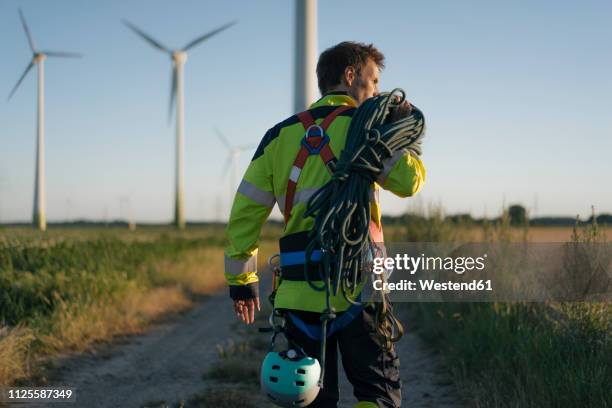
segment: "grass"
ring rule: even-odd
[[[88,304],[64,303],[51,315],[46,324],[41,324],[38,339],[47,352],[59,352],[64,350],[83,351],[93,342],[106,340],[118,334],[137,333],[145,327],[147,323],[167,313],[184,310],[191,306],[191,301],[179,287],[161,287],[142,292],[135,290],[127,297],[126,293]]]
[[[259,366],[265,354],[261,348],[256,348],[257,344],[253,343],[249,340],[241,340],[237,345],[231,338],[226,345],[218,345],[219,353],[219,358],[209,369],[203,378],[211,379],[228,383],[243,383],[257,386],[259,382],[258,378],[259,374]]]
[[[186,309],[191,305],[193,296],[216,291],[223,285],[221,236],[215,231],[203,229],[184,233],[170,230],[155,229],[135,232],[109,230],[100,231],[82,230],[50,231],[47,235],[25,230],[3,230],[0,236],[0,385],[27,383],[32,377],[44,382],[45,360],[60,352],[85,350],[94,342],[107,340],[118,334],[133,333],[143,330],[149,322],[167,313]]]
[[[23,327],[18,327],[12,328],[4,327],[0,329],[0,384],[6,384],[9,382],[5,379],[20,378],[29,374],[30,369],[27,363],[29,360],[29,352],[30,346],[35,338],[31,330]]]
[[[461,393],[477,407],[611,407],[612,355],[612,304],[604,302],[551,302],[545,303],[419,303],[410,305],[412,327],[433,347],[439,349]],[[498,222],[483,226],[482,237],[488,242],[529,241],[531,232],[527,226],[521,229],[512,228],[503,216]],[[580,244],[606,243],[605,232],[594,223],[581,231],[578,227],[566,232],[571,241],[568,247],[573,248]],[[585,268],[582,262],[576,269],[561,272],[569,276],[579,275],[599,279],[599,283],[606,279],[606,271]],[[457,233],[439,221],[432,223],[434,231],[424,236],[424,240],[437,235],[449,240],[457,239]]]
[[[541,304],[448,304],[420,304],[415,314],[419,332],[429,344],[442,350],[446,362],[464,395],[480,407],[597,407],[610,406],[609,382],[612,377],[612,342],[609,337],[611,308],[607,305],[574,304],[562,306],[563,318],[562,324],[550,316],[546,306]]]

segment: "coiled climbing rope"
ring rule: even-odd
[[[314,290],[326,292],[326,309],[322,315],[322,351],[325,346],[326,321],[336,317],[329,301],[332,292],[335,296],[340,292],[350,304],[361,304],[356,301],[360,286],[368,279],[367,264],[377,250],[369,231],[370,215],[370,194],[372,185],[383,172],[385,159],[397,152],[410,151],[417,155],[421,154],[421,142],[425,129],[425,120],[421,111],[413,106],[410,113],[395,121],[394,113],[405,100],[405,92],[399,88],[388,93],[384,93],[363,102],[353,116],[348,132],[346,144],[336,164],[331,180],[317,191],[308,201],[304,217],[315,217],[314,227],[309,234],[309,243],[306,249],[306,260],[310,260],[313,252],[319,248],[322,253],[318,274],[322,284],[316,284],[309,277],[308,269],[313,266],[306,263],[304,269],[305,279]],[[383,292],[381,301],[376,304],[377,331],[384,340],[384,345],[387,349],[403,335],[401,323],[392,315]]]

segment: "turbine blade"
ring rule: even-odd
[[[226,148],[230,149],[232,148],[228,141],[224,136],[219,129],[215,127],[214,130],[218,137]]]
[[[75,58],[81,58],[83,54],[70,52],[56,51],[40,51],[45,55],[50,57],[54,57]]]
[[[224,30],[236,24],[237,22],[238,21],[233,21],[222,26],[199,37],[195,39],[189,43],[184,47],[183,46],[183,51],[186,51],[204,41],[210,38]]]
[[[243,146],[239,146],[236,148],[240,151],[244,151],[251,150],[257,148],[257,145],[241,145]]]
[[[176,67],[173,66],[172,71],[171,87],[170,96],[169,108],[168,117],[169,122],[171,121],[172,117],[172,112],[175,100],[177,84],[177,74]]]
[[[171,52],[169,49],[153,38],[128,21],[126,20],[122,20],[122,21],[125,25],[150,44],[154,47],[165,52],[169,53]]]
[[[22,25],[26,34],[31,51],[34,53],[36,52],[36,48],[30,31],[27,24],[21,8],[19,8],[19,13]]]
[[[34,62],[32,60],[26,68],[16,84],[9,95],[7,100],[11,100],[10,99],[13,95],[27,74],[32,68],[34,66]]]
[[[222,175],[222,181],[224,181],[227,177],[228,171],[230,168],[232,164],[233,159],[231,153],[227,158],[225,164],[223,168]]]

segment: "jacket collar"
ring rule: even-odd
[[[322,98],[310,105],[310,109],[322,106],[339,106],[344,105],[353,107],[357,107],[356,101],[345,92],[341,91],[337,91],[335,92],[331,92],[323,96]]]

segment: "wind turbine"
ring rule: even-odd
[[[12,97],[25,77],[32,68],[36,65],[38,66],[38,105],[37,128],[37,138],[36,161],[34,202],[33,211],[33,224],[42,231],[46,230],[45,199],[45,182],[44,159],[45,150],[44,129],[44,62],[47,57],[60,57],[77,58],[81,56],[80,54],[57,51],[40,51],[36,47],[22,11],[23,10],[19,9],[19,14],[33,57],[9,95],[8,100]]]
[[[3,190],[5,185],[5,181],[2,175],[4,172],[2,168],[0,168],[0,227],[2,223],[2,212],[3,210],[2,205],[3,199],[2,201]]]
[[[238,160],[241,152],[250,150],[257,147],[253,145],[232,146],[222,133],[216,128],[214,130],[218,137],[226,148],[228,152],[227,158],[223,170],[222,179],[224,180],[227,174],[228,170],[230,170],[229,199],[229,205],[231,208],[233,195],[236,191],[236,179]]]
[[[125,195],[117,197],[119,202],[119,220],[122,220],[126,222],[129,230],[134,230],[136,226],[135,223],[131,206],[131,200],[130,196]]]
[[[176,168],[175,207],[174,222],[176,226],[181,229],[185,227],[183,195],[184,191],[184,169],[183,171],[184,143],[184,65],[187,59],[187,51],[224,30],[237,23],[231,22],[194,39],[182,48],[173,50],[168,48],[129,22],[124,19],[123,23],[138,35],[155,48],[169,55],[173,63],[171,84],[171,88],[169,110],[169,120],[171,117],[174,103],[176,100]]]
[[[316,100],[317,90],[316,64],[317,62],[317,0],[295,0],[296,9],[295,32],[295,55],[294,63],[295,75],[294,108],[294,112],[300,112],[308,108],[311,103]]]

